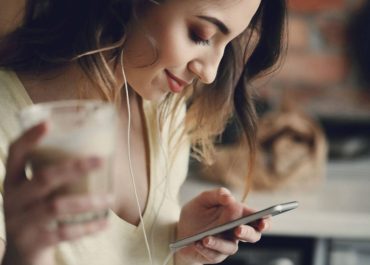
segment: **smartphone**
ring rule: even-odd
[[[202,232],[194,235],[174,242],[169,245],[171,250],[176,250],[183,247],[187,246],[207,236],[218,234],[245,224],[249,224],[261,219],[267,218],[273,216],[292,210],[298,207],[298,201],[293,201],[291,202],[283,203],[272,206],[262,210],[241,218],[234,220],[222,225],[220,225]]]

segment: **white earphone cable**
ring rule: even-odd
[[[132,185],[133,185],[135,197],[139,213],[141,225],[142,225],[143,233],[149,259],[150,264],[153,265],[153,261],[151,251],[149,244],[149,241],[147,235],[143,218],[142,213],[142,211],[139,200],[135,181],[134,172],[132,164],[131,153],[131,114],[129,96],[128,85],[126,77],[124,70],[123,61],[123,53],[121,53],[121,68],[124,81],[124,84],[127,104],[128,120],[127,138],[128,154],[129,165]]]
[[[165,200],[165,197],[168,191],[168,176],[169,172],[168,163],[169,160],[167,152],[165,150],[162,139],[161,134],[158,113],[157,114],[156,118],[157,124],[156,123],[157,129],[157,139],[159,144],[160,150],[162,153],[165,165],[165,173],[161,181],[157,184],[157,188],[161,188],[164,184],[164,191],[162,195],[161,200],[157,209],[157,211],[155,214],[154,220],[150,229],[150,239],[151,237],[150,246],[152,247],[153,253],[155,249],[154,240],[154,232],[156,223]]]

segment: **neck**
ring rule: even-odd
[[[93,89],[93,86],[81,69],[76,65],[72,65],[52,72],[38,74],[32,73],[17,73],[18,76],[25,88],[31,99],[34,103],[38,103],[42,102],[64,100],[86,98],[94,99],[99,98],[99,96],[96,89]],[[82,91],[86,91],[88,91],[88,95],[82,96]]]
[[[72,65],[57,71],[39,74],[29,73],[17,73],[17,74],[33,103],[38,103],[63,100],[84,99],[102,99],[97,89],[77,65]],[[141,107],[142,101],[141,97],[128,85],[128,95],[131,107],[131,109],[136,110]],[[125,87],[122,89],[121,112],[124,117],[127,117],[127,101]]]

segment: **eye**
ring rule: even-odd
[[[201,37],[194,31],[191,31],[189,32],[190,38],[194,43],[201,45],[210,45],[210,40],[206,39],[205,39]]]

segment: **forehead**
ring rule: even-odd
[[[188,12],[190,16],[193,15],[203,15],[215,17],[223,22],[229,28],[232,33],[240,33],[249,25],[250,21],[257,10],[261,1],[262,0],[170,0],[173,4],[177,4],[182,6],[185,12]]]

